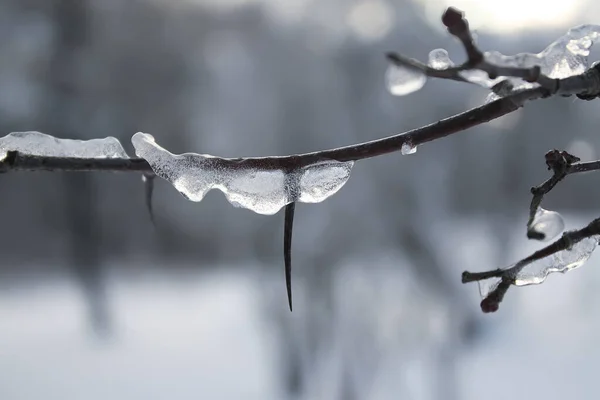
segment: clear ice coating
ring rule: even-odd
[[[408,142],[403,143],[401,147],[401,154],[403,155],[407,155],[416,153],[417,149],[417,146],[413,145],[410,141],[406,141]]]
[[[582,266],[589,258],[597,246],[599,238],[598,236],[593,236],[582,240],[572,246],[571,250],[563,250],[543,259],[527,264],[515,274],[515,285],[522,286],[542,283],[550,273],[560,272],[564,273]]]
[[[490,79],[487,72],[480,70],[474,69],[476,70],[470,70],[460,71],[459,74],[461,76],[467,81],[485,88],[490,89],[495,85],[501,81],[506,80],[514,81],[512,80],[522,81],[517,78],[513,78],[499,77],[494,79]]]
[[[502,97],[492,92],[488,94],[484,100],[484,104],[488,104],[488,103],[492,102],[501,98]]]
[[[553,239],[563,231],[565,226],[564,221],[561,215],[555,211],[551,211],[538,207],[530,228],[532,230],[544,234],[544,242]]]
[[[243,159],[227,159],[202,154],[188,153],[177,155],[171,153],[157,144],[151,135],[139,132],[132,136],[132,141],[137,156],[143,158],[149,163],[156,175],[170,182],[183,196],[192,201],[200,202],[210,189],[217,189],[223,192],[229,202],[235,206],[249,209],[260,214],[271,215],[276,213],[287,204],[293,201],[312,203],[321,202],[337,192],[349,179],[354,162],[340,162],[333,160],[321,161],[293,171],[285,172],[279,169],[258,169]]]
[[[564,273],[582,266],[588,260],[600,241],[600,236],[594,236],[584,239],[573,245],[570,250],[564,250],[530,263],[518,263],[506,268],[507,271],[514,281],[514,285],[519,286],[524,286],[544,283],[549,274],[558,272]],[[498,286],[501,278],[492,278],[478,282],[481,296],[485,297]]]
[[[413,68],[390,64],[386,72],[386,85],[390,93],[397,96],[404,96],[419,90],[425,85],[427,78],[423,72]]]
[[[511,56],[507,56],[495,51],[484,53],[485,60],[494,65],[508,67],[530,68],[534,66],[540,66],[542,73],[552,78],[565,78],[583,73],[588,67],[588,57],[591,47],[600,35],[600,25],[582,25],[571,29],[564,35],[549,45],[546,49],[539,53],[521,53]],[[509,79],[513,84],[515,89],[522,89],[536,86],[537,84],[527,82],[521,79],[501,77],[490,79],[485,72],[476,70],[460,72],[464,78],[473,83],[489,88],[502,80]]]
[[[500,278],[489,278],[489,279],[477,281],[478,286],[480,295],[483,298],[487,297],[489,294],[497,288],[501,280]]]
[[[353,164],[353,162],[341,162],[331,160],[313,164],[303,168],[299,171],[300,179],[299,185],[300,189],[299,201],[307,203],[316,203],[321,202],[339,190],[346,183],[349,178]]]
[[[448,52],[444,49],[435,49],[430,52],[428,58],[428,65],[432,68],[439,70],[447,69],[454,66],[454,63],[450,60]]]
[[[17,151],[24,154],[39,156],[80,158],[129,158],[118,139],[112,137],[108,137],[100,139],[82,140],[67,139],[57,138],[53,136],[39,132],[33,131],[27,132],[14,132],[0,138],[0,159],[4,159],[9,151]]]

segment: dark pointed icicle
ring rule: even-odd
[[[145,191],[145,200],[152,224],[155,225],[154,213],[153,212],[152,200],[154,185],[154,180],[157,175],[151,174],[143,174],[142,179],[144,183]]]
[[[285,274],[286,285],[288,300],[290,311],[292,311],[292,299],[291,276],[291,252],[292,238],[293,224],[295,208],[295,202],[287,204],[285,208],[284,229],[284,252]]]

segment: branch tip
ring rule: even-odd
[[[492,313],[498,311],[499,307],[499,302],[495,299],[490,297],[486,297],[481,301],[480,306],[482,312],[487,313]]]
[[[543,233],[535,230],[530,227],[529,228],[527,231],[527,238],[529,239],[538,240],[542,241],[546,239],[546,235]]]
[[[448,7],[444,12],[441,18],[443,24],[448,28],[458,28],[462,25],[466,30],[466,24],[464,18],[464,12],[454,7]]]
[[[463,271],[461,275],[461,283],[468,283],[473,281],[472,276],[472,274],[468,271]]]
[[[385,55],[386,59],[389,61],[393,62],[397,62],[399,59],[398,54],[394,52],[386,52]]]

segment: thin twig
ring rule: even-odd
[[[463,12],[453,7],[449,7],[442,16],[442,21],[449,33],[456,37],[462,44],[468,59],[463,63],[457,66],[440,69],[433,68],[417,60],[393,53],[388,53],[387,58],[393,64],[418,70],[429,77],[469,82],[460,72],[474,70],[480,70],[487,73],[490,79],[495,79],[499,77],[513,77],[520,78],[528,82],[535,82],[548,91],[548,94],[556,94],[560,87],[559,80],[550,78],[542,74],[539,66],[527,67],[516,67],[497,65],[488,61],[483,53],[476,45]]]
[[[466,19],[463,12],[453,7],[449,7],[442,16],[442,21],[449,33],[459,39],[467,55],[467,60],[460,65],[441,69],[433,68],[415,59],[391,52],[386,54],[387,59],[394,65],[417,70],[429,77],[472,83],[461,74],[466,71],[479,70],[487,73],[490,79],[495,79],[499,77],[510,77],[519,78],[531,83],[536,83],[542,88],[546,90],[548,95],[560,95],[564,96],[577,95],[581,98],[594,98],[600,94],[600,70],[593,67],[581,74],[561,79],[553,78],[541,73],[541,67],[536,65],[529,67],[517,67],[497,65],[487,59],[485,55],[477,46],[474,41]]]
[[[545,156],[548,169],[553,170],[553,175],[540,185],[531,188],[531,192],[533,196],[530,204],[529,217],[527,224],[527,234],[528,238],[541,240],[545,239],[544,233],[535,231],[533,224],[536,214],[540,207],[544,197],[547,194],[561,181],[567,176],[572,174],[600,170],[600,160],[588,162],[580,163],[579,158],[565,151],[551,150]]]
[[[475,282],[493,278],[500,278],[498,286],[485,296],[480,305],[483,312],[494,312],[498,310],[499,305],[510,286],[515,284],[515,279],[524,267],[532,263],[562,251],[571,249],[573,245],[588,237],[600,234],[600,218],[594,220],[582,229],[566,232],[556,241],[521,260],[511,267],[503,269],[497,269],[481,272],[475,272],[463,271],[462,278],[463,283]],[[556,185],[567,176],[572,174],[600,170],[600,160],[580,163],[579,158],[565,151],[552,150],[546,153],[545,157],[548,168],[553,171],[553,175],[543,183],[531,189],[533,196],[530,206],[530,214],[527,226],[527,234],[529,238],[538,239],[545,239],[544,233],[535,231],[532,226],[536,214],[545,195],[549,193]]]
[[[600,218],[597,218],[581,229],[566,232],[557,240],[516,263],[515,265],[505,269],[496,269],[488,271],[475,273],[464,271],[462,275],[462,283],[474,282],[494,278],[500,278],[500,282],[497,288],[490,292],[481,302],[481,309],[485,312],[492,312],[497,311],[499,305],[510,286],[515,284],[515,281],[523,268],[532,263],[550,256],[559,252],[572,249],[573,246],[584,239],[600,234]]]

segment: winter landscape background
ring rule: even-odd
[[[549,148],[566,149],[586,161],[598,158],[599,102],[560,98],[529,103],[526,108],[488,124],[424,146],[414,155],[395,154],[358,162],[346,187],[322,204],[297,206],[293,250],[294,313],[288,311],[284,285],[282,247],[283,215],[263,216],[232,207],[219,192],[212,192],[200,203],[188,202],[164,181],[157,181],[154,200],[156,227],[152,225],[145,206],[141,177],[135,174],[12,173],[1,176],[0,285],[0,399],[404,399],[596,399],[595,365],[600,353],[595,343],[600,330],[600,272],[596,255],[579,271],[549,278],[544,285],[510,291],[497,314],[482,315],[476,286],[460,284],[460,272],[509,265],[541,246],[526,240],[525,227],[531,188],[548,177],[543,156]],[[173,153],[191,151],[229,157],[279,155],[306,152],[370,140],[424,125],[483,103],[485,90],[456,82],[430,81],[421,91],[406,97],[392,97],[384,86],[385,52],[393,50],[424,60],[431,49],[445,47],[455,61],[463,58],[462,48],[443,30],[438,18],[448,4],[462,8],[477,32],[480,47],[509,53],[540,51],[572,26],[600,20],[600,4],[583,0],[549,6],[546,2],[414,0],[0,0],[0,126],[2,132],[36,130],[66,138],[118,137],[132,155],[131,136],[138,131],[148,132]],[[600,214],[599,173],[569,177],[549,195],[543,205],[564,215],[568,228],[580,227]]]

